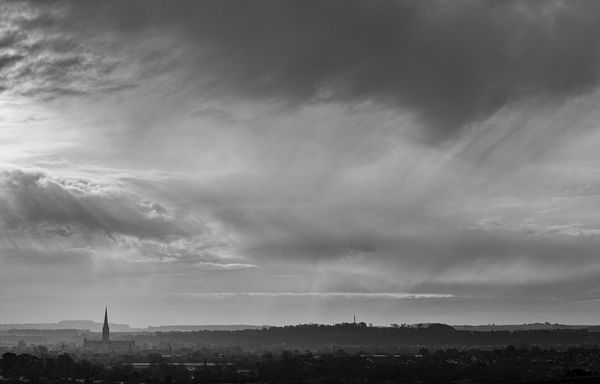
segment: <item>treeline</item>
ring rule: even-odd
[[[144,369],[135,369],[131,366],[118,363],[109,366],[84,360],[75,361],[69,354],[63,354],[53,357],[41,357],[29,354],[22,354],[18,355],[9,352],[2,354],[0,382],[14,384],[20,383],[41,384],[78,383],[88,384],[109,383],[147,383],[151,384],[158,383],[193,383],[193,375],[184,367],[176,365],[170,365],[164,362],[151,365]]]
[[[92,363],[86,360],[76,362],[67,354],[62,354],[55,357],[42,357],[30,354],[16,354],[9,352],[2,354],[1,368],[3,381],[16,378],[25,378],[35,382],[53,380],[58,380],[62,378],[92,378],[97,377],[104,372],[104,366]]]
[[[161,355],[136,356],[151,362],[142,368],[132,366],[125,357],[117,358],[106,364],[99,364],[84,360],[77,360],[66,354],[42,357],[26,354],[5,353],[0,364],[0,381],[7,383],[28,382],[32,384],[77,383],[92,384],[97,383],[168,384],[244,382],[281,383],[372,383],[407,382],[446,383],[459,381],[496,384],[521,382],[542,383],[591,383],[600,381],[600,349],[571,348],[565,351],[545,350],[536,347],[525,349],[510,346],[504,349],[459,351],[455,349],[435,350],[422,349],[418,354],[396,355],[351,355],[341,350],[331,353],[317,355],[309,352],[286,351],[279,354],[248,355],[233,357],[228,361],[215,361],[191,368],[176,364]]]
[[[477,331],[457,330],[445,324],[433,324],[421,327],[369,327],[362,323],[350,324],[326,325],[312,324],[281,327],[273,327],[254,330],[222,331],[166,332],[135,336],[137,346],[145,345],[171,344],[175,346],[195,346],[203,345],[216,346],[239,345],[245,347],[271,349],[281,345],[287,348],[318,350],[334,346],[355,348],[373,351],[392,351],[397,348],[411,346],[450,346],[463,348],[478,347],[487,347],[491,348],[509,345],[535,345],[564,348],[577,345],[600,345],[600,332],[591,332],[585,329],[497,331],[481,332]]]

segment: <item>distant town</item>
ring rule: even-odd
[[[600,383],[600,326],[541,323],[514,325],[452,326],[437,323],[421,324],[391,324],[387,326],[375,326],[355,321],[331,325],[305,324],[290,326],[167,326],[136,329],[109,323],[109,311],[105,308],[103,324],[90,321],[67,321],[51,324],[20,324],[3,325],[0,331],[0,349],[2,353],[0,383],[137,383],[311,382],[320,383],[386,383],[395,382],[418,383],[572,383]]]
[[[105,308],[103,323],[87,320],[71,320],[54,323],[7,324],[0,325],[0,348],[24,352],[41,345],[51,350],[70,351],[88,353],[132,353],[136,351],[154,351],[169,352],[215,346],[222,347],[241,346],[249,350],[279,350],[282,346],[304,350],[320,350],[334,346],[357,351],[395,352],[417,350],[424,346],[435,348],[450,346],[457,349],[474,348],[492,348],[515,344],[545,345],[560,349],[568,346],[584,344],[600,344],[600,325],[568,325],[553,323],[537,323],[513,325],[450,325],[434,323],[410,324],[399,324],[393,323],[388,326],[376,326],[363,322],[357,322],[355,317],[350,322],[331,325],[321,324],[302,324],[290,326],[246,325],[170,325],[133,328],[125,324],[109,323],[108,308]]]

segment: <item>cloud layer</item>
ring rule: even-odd
[[[113,300],[125,313],[134,302],[139,310],[128,320],[137,323],[158,306],[166,308],[160,321],[197,322],[200,314],[217,323],[235,316],[250,322],[270,322],[256,313],[278,313],[276,322],[346,320],[357,310],[372,314],[374,323],[404,322],[397,317],[410,311],[413,321],[428,321],[430,316],[460,322],[541,321],[586,321],[596,315],[581,304],[598,298],[600,222],[596,214],[599,193],[598,72],[600,10],[595,2],[371,1],[232,1],[224,2],[106,1],[1,2],[0,8],[0,104],[0,290],[15,295],[0,300],[21,320],[32,314],[19,303],[35,301],[35,292],[46,292],[58,317],[62,297],[101,306]],[[36,279],[30,287],[21,282]]]
[[[240,2],[213,3],[181,1],[167,4],[161,1],[121,3],[117,1],[97,2],[58,2],[26,6],[17,3],[4,6],[12,11],[3,29],[2,45],[5,51],[0,62],[6,78],[4,89],[15,89],[24,94],[48,97],[115,91],[130,86],[139,86],[142,80],[173,70],[180,72],[178,81],[197,96],[214,96],[274,100],[290,105],[327,101],[346,102],[372,100],[413,112],[425,127],[424,137],[435,142],[452,137],[467,124],[484,119],[505,106],[527,97],[554,99],[589,92],[598,84],[599,10],[595,3],[582,1],[531,3],[510,1],[492,4],[473,1],[445,2],[376,1],[372,2],[349,1],[342,4],[321,1],[295,2],[264,1],[257,5]]]

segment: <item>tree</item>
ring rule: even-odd
[[[38,345],[34,347],[34,354],[41,358],[42,358],[46,357],[48,352],[48,348],[44,345]]]

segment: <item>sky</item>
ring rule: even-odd
[[[102,320],[105,304],[112,321],[138,326],[169,324],[260,324],[335,323],[356,320],[381,325],[424,322],[467,324],[553,322],[597,325],[600,314],[600,128],[600,3],[588,1],[357,1],[351,0],[161,1],[21,1],[3,0],[0,6],[0,323],[47,322],[70,319]]]

